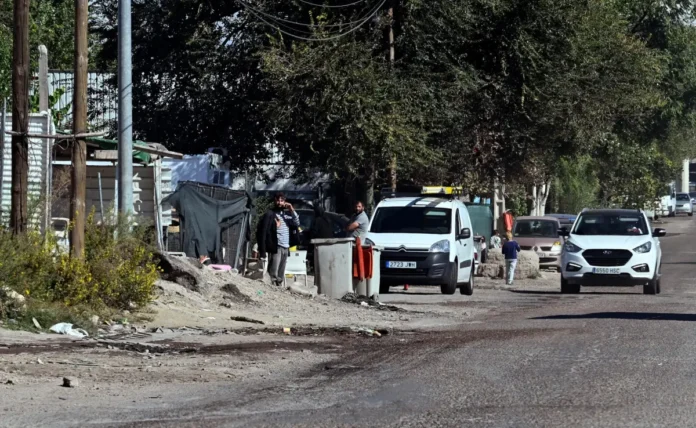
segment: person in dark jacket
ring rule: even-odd
[[[284,194],[278,193],[275,197],[275,203],[274,207],[265,213],[259,223],[257,233],[257,241],[260,258],[265,259],[268,255],[268,272],[273,283],[279,286],[283,285],[285,277],[285,266],[289,255],[290,239],[290,227],[300,227],[299,216],[291,204],[287,202]]]

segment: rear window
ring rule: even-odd
[[[412,206],[408,207],[385,207],[377,209],[369,232],[380,233],[402,233],[425,234],[447,234],[451,233],[452,227],[452,220],[451,209],[441,208],[415,207]]]

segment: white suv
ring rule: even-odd
[[[561,232],[566,238],[561,257],[561,293],[580,293],[580,286],[630,286],[643,285],[644,294],[660,294],[661,260],[661,250],[659,237],[665,236],[665,229],[650,230],[650,223],[644,212],[639,210],[605,209],[607,210],[585,210],[579,215],[570,231],[566,229]]]

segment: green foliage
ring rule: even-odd
[[[4,285],[26,297],[28,310],[33,311],[42,308],[67,308],[60,313],[70,312],[75,314],[86,311],[101,314],[123,309],[144,308],[153,298],[154,284],[158,277],[158,269],[154,261],[152,252],[138,236],[127,234],[128,226],[124,223],[112,228],[96,224],[92,213],[88,219],[86,231],[86,250],[84,258],[71,257],[61,248],[50,234],[44,238],[37,232],[33,231],[21,236],[14,236],[7,232],[2,232],[0,247],[3,257],[0,261],[0,276]],[[5,308],[0,317],[17,317],[22,308]],[[119,229],[119,239],[114,238],[114,229]]]
[[[595,162],[588,156],[572,159],[562,158],[555,169],[556,179],[552,186],[552,191],[554,195],[555,208],[554,211],[572,214],[578,213],[584,208],[592,208],[597,206],[598,202],[598,198],[599,183],[595,173]]]

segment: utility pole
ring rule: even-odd
[[[48,51],[45,45],[40,45],[38,49],[39,51],[39,111],[43,112],[49,110],[49,99],[48,76]]]
[[[87,96],[88,50],[88,0],[75,0],[75,40],[74,63],[73,126],[73,134],[82,134],[87,132]],[[71,256],[80,258],[84,256],[86,212],[86,160],[87,156],[86,141],[84,137],[74,139],[72,150],[72,187],[71,209],[70,213],[72,225],[70,238]]]
[[[388,10],[389,24],[388,36],[389,44],[389,59],[390,71],[393,70],[395,58],[394,32],[393,29],[394,13],[394,9],[392,5]],[[392,192],[396,192],[397,182],[397,158],[396,154],[392,154],[389,170],[390,170],[390,180],[391,188]]]
[[[30,0],[14,0],[14,24],[12,80],[13,92],[12,115],[12,128],[15,133],[12,137],[12,192],[10,220],[10,225],[14,234],[20,234],[25,232],[27,227],[28,179],[28,142],[29,102],[28,98],[29,80],[29,12]]]
[[[120,214],[131,215],[133,208],[133,175],[132,152],[132,81],[131,18],[131,0],[119,0],[118,7],[118,89],[119,95],[118,118],[118,207]]]

